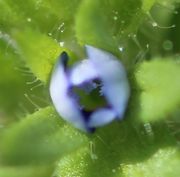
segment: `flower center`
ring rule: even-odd
[[[84,110],[89,111],[93,111],[98,108],[103,107],[107,105],[106,99],[104,97],[102,93],[102,85],[100,80],[96,79],[89,81],[82,84],[78,86],[74,87],[73,86],[73,91],[78,97],[78,101],[80,105]]]

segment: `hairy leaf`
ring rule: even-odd
[[[153,124],[149,124],[149,129],[147,124],[140,127],[136,126],[131,120],[127,121],[127,120],[120,123],[114,123],[100,130],[92,136],[88,146],[81,148],[80,150],[73,153],[62,158],[59,162],[55,173],[58,177],[75,176],[84,177],[82,176],[90,177],[95,176],[102,177],[107,176],[111,177],[120,176],[128,176],[128,170],[131,170],[132,167],[136,169],[136,164],[142,164],[146,165],[146,161],[151,168],[147,167],[144,171],[151,173],[151,170],[154,170],[154,174],[161,174],[158,176],[162,176],[167,171],[162,167],[162,171],[157,170],[155,164],[153,163],[157,160],[153,158],[157,152],[162,152],[160,155],[162,156],[166,154],[166,157],[163,159],[159,159],[160,163],[166,163],[167,161],[172,159],[172,162],[170,169],[174,167],[173,164],[175,163],[177,167],[179,161],[179,157],[176,158],[174,151],[176,148],[176,144],[174,139],[169,132],[167,126],[162,123]],[[167,155],[166,147],[170,149],[170,153],[171,154]],[[174,174],[173,170],[170,170],[169,173]],[[125,171],[125,166],[127,168]]]
[[[145,1],[141,2],[141,0],[135,0],[137,1],[132,0],[128,1],[123,0],[117,1],[102,1],[104,0],[96,1],[86,0],[82,2],[76,17],[76,24],[75,26],[77,39],[82,45],[86,44],[90,44],[110,51],[118,54],[118,48],[124,38],[126,39],[134,33],[135,33],[144,16],[144,13],[151,8],[154,3],[154,0],[150,1]]]
[[[21,177],[19,176],[26,177],[48,177],[52,175],[53,171],[53,169],[51,165],[49,166],[4,166],[0,167],[0,176],[5,177]]]
[[[159,60],[157,59],[150,62],[145,62],[141,64],[136,73],[136,76],[137,82],[141,90],[139,101],[140,103],[140,118],[144,121],[155,121],[162,118],[168,118],[169,115],[179,107],[180,103],[180,77],[179,79],[180,71],[180,66],[178,62],[171,60],[173,59],[165,60],[167,59]]]
[[[52,163],[63,155],[72,151],[73,151],[86,142],[86,137],[84,136],[76,130],[69,126],[63,123],[63,122],[55,113],[54,109],[50,107],[42,109],[27,117],[21,121],[13,125],[8,129],[7,129],[2,137],[1,144],[1,160],[3,164],[19,165],[32,164],[47,164]]]

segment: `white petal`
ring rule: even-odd
[[[111,106],[112,106],[118,115],[119,118],[121,119],[123,117],[127,104],[129,96],[129,86],[127,82],[123,81],[120,82],[122,83],[113,83],[110,85],[108,85],[104,84],[103,91],[103,92]]]
[[[91,46],[86,46],[87,54],[88,57],[96,69],[100,78],[102,81],[104,86],[103,87],[103,92],[108,101],[108,102],[113,108],[119,117],[122,118],[123,115],[127,105],[128,99],[130,94],[130,90],[128,81],[124,67],[116,57],[109,53]]]
[[[68,94],[69,88],[69,81],[66,73],[62,64],[58,64],[55,68],[54,73],[53,71],[52,77],[50,83],[50,95],[54,104],[55,107],[58,112],[62,117],[63,118],[74,125],[75,127],[80,129],[82,130],[86,130],[85,124],[84,120],[80,111],[77,102],[76,104],[76,100],[72,99],[74,98]]]
[[[89,127],[95,127],[102,126],[109,123],[110,122],[116,118],[116,115],[114,111],[110,109],[106,108],[101,108],[103,109],[99,109],[92,113],[92,115],[90,117],[88,124]]]
[[[91,60],[84,59],[86,60],[84,60],[76,65],[72,69],[70,79],[71,79],[71,83],[74,85],[79,85],[83,83],[84,82],[86,82],[98,77],[97,72],[94,67],[90,61]]]

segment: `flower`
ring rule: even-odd
[[[102,126],[109,123],[114,120],[118,120],[122,119],[127,106],[128,98],[129,100],[130,90],[128,80],[126,74],[125,68],[117,58],[111,54],[105,51],[87,45],[86,48],[87,59],[85,59],[70,68],[68,66],[68,56],[66,52],[62,52],[52,74],[50,82],[50,94],[53,103],[57,111],[62,117],[64,119],[74,125],[75,127],[84,131],[91,132],[97,127]],[[75,89],[79,89],[85,93],[85,95],[91,95],[92,92],[99,89],[99,97],[103,97],[105,101],[105,105],[90,110],[86,107],[80,104],[82,97],[76,93]],[[94,100],[96,103],[98,99]]]

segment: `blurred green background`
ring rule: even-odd
[[[180,36],[180,0],[174,0],[93,0],[26,0],[0,0],[0,133],[0,177],[122,177],[180,177],[180,162],[179,146],[180,138]],[[85,43],[109,51],[118,57],[126,67],[131,87],[131,96],[124,119],[120,122],[114,122],[104,127],[100,128],[92,135],[78,131],[59,117],[54,109],[50,99],[48,90],[52,67],[54,66],[57,56],[64,50],[70,55],[72,63],[79,61],[85,57],[84,47]]]

